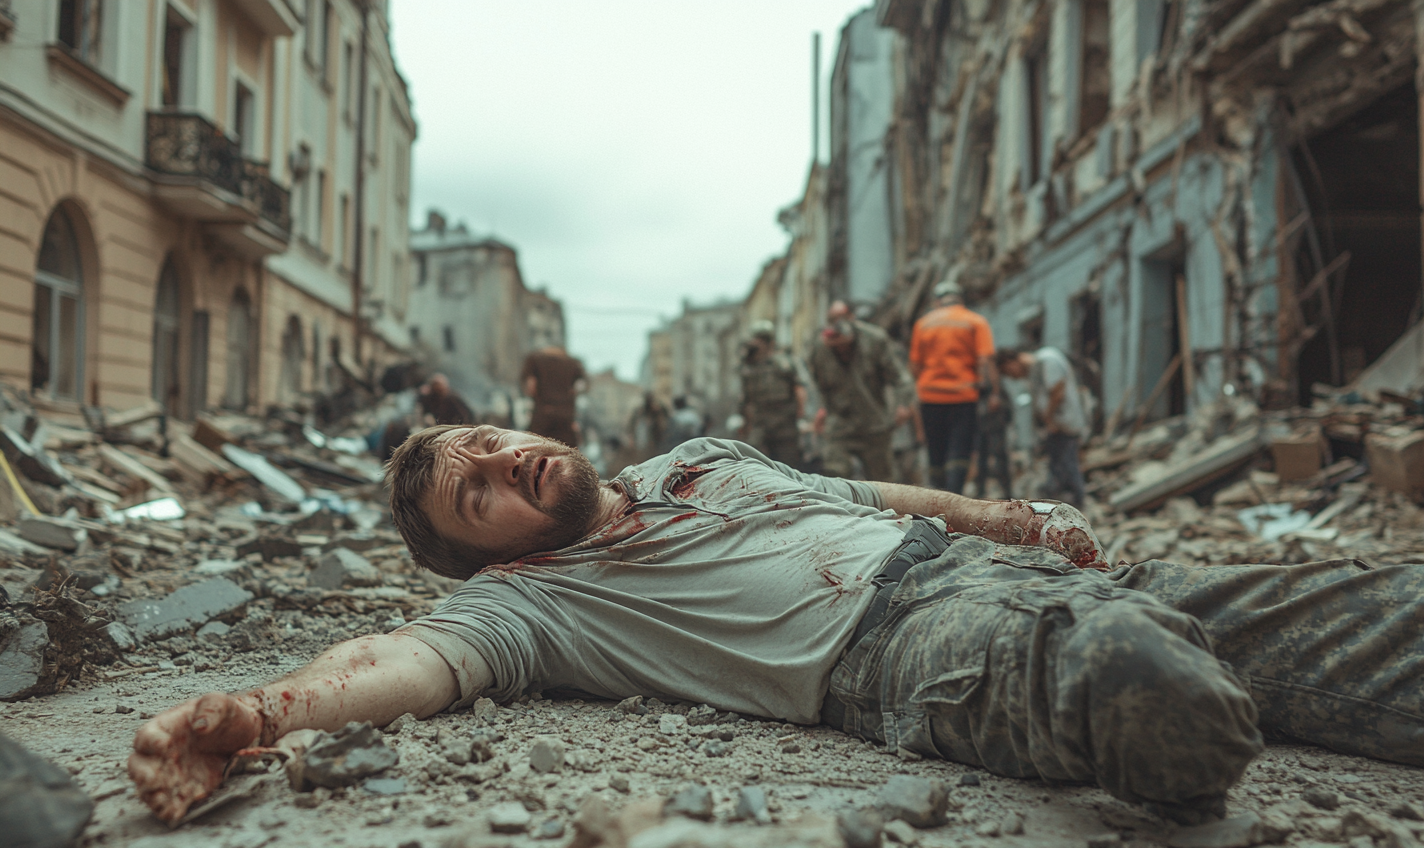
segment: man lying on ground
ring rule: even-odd
[[[1351,561],[1285,566],[1187,567],[1152,561],[1107,571],[1099,544],[1079,512],[1063,504],[977,501],[940,491],[826,478],[794,471],[737,442],[697,439],[602,483],[580,453],[541,437],[486,427],[421,430],[399,449],[388,469],[394,519],[418,565],[467,581],[432,613],[393,632],[339,643],[296,673],[245,694],[208,694],[162,713],[138,731],[128,768],[145,803],[170,822],[216,787],[231,753],[302,728],[336,729],[353,720],[383,725],[407,711],[423,717],[488,696],[501,702],[531,691],[577,692],[611,700],[642,694],[805,724],[822,722],[898,749],[984,767],[999,775],[1092,783],[1182,821],[1221,812],[1225,793],[1263,746],[1261,730],[1353,753],[1424,766],[1424,567],[1367,568]]]

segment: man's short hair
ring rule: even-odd
[[[439,535],[427,513],[424,500],[433,483],[438,437],[451,430],[461,429],[463,425],[443,425],[423,429],[411,435],[396,449],[385,470],[385,480],[391,491],[390,502],[393,520],[416,564],[438,575],[459,580],[467,579],[494,562],[495,553],[477,546],[449,540]]]
[[[1021,355],[1027,351],[1023,348],[1015,347],[999,348],[995,353],[994,358],[996,367],[1002,369],[1006,363],[1018,361]]]

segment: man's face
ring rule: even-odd
[[[437,533],[444,538],[472,545],[495,553],[494,563],[509,562],[532,553],[562,549],[585,535],[598,508],[599,476],[585,456],[565,445],[536,435],[483,426],[451,430],[437,438],[432,485],[421,501]]]

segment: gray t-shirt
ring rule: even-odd
[[[1029,376],[1035,411],[1046,416],[1051,389],[1060,382],[1064,382],[1064,396],[1055,416],[1058,430],[1069,435],[1081,436],[1088,427],[1082,399],[1076,378],[1070,362],[1062,352],[1056,348],[1046,346],[1034,351],[1035,362],[1030,371]]]
[[[614,482],[634,504],[618,518],[572,547],[490,569],[470,579],[428,615],[401,629],[434,648],[457,674],[462,707],[482,694],[502,702],[529,691],[571,690],[611,699],[640,695],[710,704],[716,708],[810,724],[816,722],[831,671],[873,596],[871,580],[900,541],[911,519],[886,510],[874,485],[800,473],[739,442],[701,438],[625,471]],[[494,683],[482,693],[462,657],[473,651],[490,665]]]

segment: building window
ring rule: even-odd
[[[315,229],[312,240],[318,247],[324,247],[325,219],[325,200],[327,188],[327,175],[324,169],[318,170],[315,191],[316,195],[315,202],[316,209],[315,218]]]
[[[381,277],[379,263],[380,254],[379,247],[379,228],[371,227],[366,254],[366,289],[373,292],[377,291]]]
[[[427,281],[427,256],[424,254],[415,254],[416,273],[415,286],[420,287],[424,285]]]
[[[341,74],[342,80],[342,91],[341,95],[343,116],[347,122],[353,121],[353,101],[355,81],[354,45],[349,41],[345,41],[343,50]]]
[[[92,66],[98,67],[101,59],[101,34],[103,5],[102,0],[60,0],[58,41],[69,48],[76,56]]]
[[[334,248],[333,252],[338,258],[339,265],[343,267],[349,267],[350,263],[349,249],[350,235],[350,194],[343,194],[340,199],[339,220],[339,242]]]
[[[191,63],[187,55],[191,24],[170,6],[166,12],[163,51],[161,104],[166,108],[173,109],[186,104],[191,98],[188,77],[188,67]]]
[[[65,210],[57,209],[51,216],[44,233],[35,275],[35,292],[32,331],[31,391],[48,393],[51,397],[78,400],[82,383],[83,313],[83,281],[78,239],[72,222]]]
[[[1040,44],[1025,54],[1023,62],[1024,88],[1023,172],[1025,188],[1037,184],[1045,171],[1044,160],[1048,147],[1045,143],[1048,126],[1046,117],[1048,82],[1046,44]]]
[[[412,324],[409,328],[410,340],[413,346],[420,342],[420,327]]]
[[[302,386],[302,366],[305,359],[304,344],[304,335],[299,317],[290,314],[281,341],[281,369],[279,377],[279,397],[281,401],[289,403],[300,397]]]
[[[367,155],[373,161],[378,159],[377,151],[381,136],[380,127],[382,109],[381,90],[378,86],[372,88],[367,115],[367,127],[368,131],[367,144]]]
[[[318,382],[321,371],[321,333],[320,326],[313,320],[312,331],[312,364],[313,384],[315,389]]]
[[[442,328],[444,350],[448,352],[454,352],[456,348],[455,345],[455,339],[452,326],[447,325]]]
[[[180,408],[180,345],[181,307],[179,281],[176,268],[171,257],[165,263],[159,277],[154,311],[151,395],[169,415],[178,415]]]
[[[321,27],[317,52],[317,64],[320,70],[323,83],[329,84],[329,48],[334,16],[333,8],[330,2],[324,2],[322,10]]]
[[[234,135],[244,156],[251,157],[255,149],[255,120],[254,95],[252,89],[241,82],[236,82],[234,92],[232,126]]]
[[[1081,51],[1080,56],[1077,128],[1079,136],[1093,131],[1106,120],[1111,104],[1110,44],[1111,40],[1109,0],[1080,0]]]
[[[251,301],[244,289],[238,288],[234,293],[228,307],[226,347],[227,351],[224,405],[231,409],[242,410],[248,406],[253,339],[253,317],[251,313]]]

